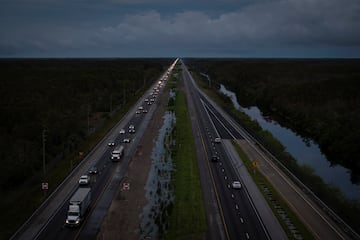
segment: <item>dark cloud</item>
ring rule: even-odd
[[[167,2],[159,0],[152,8],[140,8],[142,0],[131,3],[137,7],[131,8],[121,8],[122,4],[131,5],[128,1],[109,0],[113,5],[102,4],[97,7],[86,5],[81,1],[74,5],[59,5],[55,10],[47,5],[34,6],[34,11],[24,15],[24,21],[11,17],[7,14],[3,15],[4,20],[0,25],[0,55],[8,55],[12,53],[25,54],[27,50],[46,52],[50,55],[57,52],[87,53],[91,55],[106,54],[112,49],[116,52],[130,55],[140,55],[144,53],[149,55],[186,54],[217,55],[241,54],[245,52],[250,56],[259,54],[259,48],[263,52],[274,55],[277,50],[279,55],[287,53],[296,56],[297,52],[313,54],[317,52],[322,55],[338,56],[342,53],[346,56],[351,52],[351,57],[360,57],[360,2],[356,0],[311,0],[245,1],[242,5],[230,0],[224,2],[236,8],[230,10],[227,8],[210,10],[212,6],[219,6],[219,1],[215,1],[214,5],[209,4],[203,10],[198,7],[205,1],[187,1],[186,8],[179,8],[179,4],[175,4],[171,11],[165,11],[162,4],[169,6]],[[34,12],[41,16],[34,17]],[[192,11],[191,2],[195,6]],[[13,6],[13,10],[18,9]]]

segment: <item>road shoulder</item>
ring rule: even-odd
[[[141,220],[141,214],[144,207],[147,203],[145,196],[145,187],[151,166],[151,155],[158,132],[163,123],[163,117],[165,113],[169,94],[166,89],[157,101],[158,106],[152,117],[151,121],[142,138],[139,143],[136,154],[130,162],[122,183],[112,202],[112,203],[104,220],[97,238],[99,240],[117,239],[136,240],[140,238],[141,232],[140,226]],[[123,183],[129,183],[129,189],[127,190],[122,188]]]

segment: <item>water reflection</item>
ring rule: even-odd
[[[221,84],[220,92],[230,97],[235,108],[249,115],[252,119],[257,121],[262,128],[272,133],[272,135],[280,141],[286,149],[299,163],[308,165],[312,167],[317,175],[319,175],[326,183],[330,183],[339,188],[344,194],[348,198],[360,200],[360,186],[351,183],[351,172],[347,169],[339,165],[333,165],[327,160],[326,156],[322,154],[317,144],[309,139],[305,140],[289,129],[281,126],[275,121],[263,116],[259,109],[255,106],[248,108],[244,108],[240,106],[234,93],[228,90]]]
[[[171,177],[171,173],[173,170],[173,165],[171,157],[170,146],[172,143],[172,139],[171,132],[175,125],[176,119],[174,112],[166,112],[163,118],[164,120],[163,125],[159,131],[151,157],[152,163],[147,182],[145,187],[146,193],[147,204],[143,209],[141,216],[141,239],[151,238],[156,239],[161,239],[167,230],[169,222],[168,221],[174,196],[173,190],[170,186]]]

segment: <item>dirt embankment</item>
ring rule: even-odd
[[[119,189],[112,203],[104,220],[97,238],[99,240],[119,239],[134,240],[140,239],[141,232],[140,225],[141,221],[140,216],[144,207],[147,203],[145,196],[145,187],[151,165],[151,155],[153,147],[159,131],[163,123],[163,117],[166,111],[169,96],[169,92],[166,88],[162,95],[158,97],[157,102],[158,105],[150,123],[145,132],[138,146],[137,153],[133,158],[130,163],[123,181],[124,182],[130,183],[130,190],[125,190]]]

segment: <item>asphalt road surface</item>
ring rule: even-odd
[[[154,84],[153,88],[148,91],[127,114],[106,136],[83,161],[64,181],[54,192],[49,198],[30,218],[18,231],[11,239],[95,239],[105,215],[125,173],[130,160],[135,153],[139,141],[145,129],[151,120],[151,116],[156,107],[156,96],[162,93],[163,84],[159,81]],[[98,174],[91,174],[91,180],[89,186],[85,187],[91,187],[92,197],[90,207],[82,224],[76,228],[72,228],[65,226],[69,200],[74,192],[79,188],[78,181],[79,177],[84,174],[88,174],[89,169],[95,165],[98,170]],[[125,145],[125,153],[121,160],[117,162],[111,161],[110,157],[113,149],[120,144]],[[159,80],[166,80],[175,64],[173,64],[163,75]],[[135,132],[129,133],[129,125],[135,125]],[[130,138],[130,143],[123,143],[123,138]],[[108,146],[108,142],[115,142],[115,146]],[[154,100],[149,103],[144,101],[146,98]],[[119,129],[125,129],[125,133],[121,134]]]
[[[251,198],[247,191],[244,183],[239,177],[230,159],[228,151],[223,144],[224,140],[233,138],[242,139],[243,137],[233,129],[233,127],[216,110],[199,92],[185,66],[183,68],[183,76],[185,83],[185,92],[187,92],[187,100],[193,125],[193,129],[196,136],[200,137],[200,146],[196,149],[203,149],[202,153],[198,153],[199,166],[201,174],[202,187],[204,194],[204,198],[209,197],[217,204],[216,209],[211,209],[215,204],[209,204],[205,205],[208,219],[209,229],[215,229],[221,227],[221,234],[211,233],[208,234],[209,239],[271,239],[271,238]],[[242,188],[238,189],[231,188],[233,181],[238,181],[242,182]],[[276,225],[281,233],[279,239],[287,239],[280,226]],[[212,161],[212,156],[219,156],[219,161]],[[221,142],[214,142],[217,137],[221,138]],[[209,221],[212,219],[217,219],[217,221]]]
[[[183,81],[193,129],[200,172],[201,181],[207,217],[208,231],[205,239],[286,239],[286,236],[261,195],[244,168],[239,167],[241,161],[233,150],[230,139],[236,139],[240,142],[245,142],[246,133],[239,130],[228,117],[205,96],[199,91],[187,69],[183,64]],[[71,175],[64,182],[44,206],[42,206],[14,237],[14,239],[95,239],[105,215],[125,173],[130,160],[135,153],[139,141],[146,127],[151,121],[151,116],[156,106],[156,96],[153,105],[145,105],[144,98],[153,98],[155,89],[151,89],[144,96],[124,118],[106,137]],[[64,225],[68,206],[69,199],[78,187],[77,181],[80,175],[87,174],[91,166],[97,166],[99,173],[91,175],[92,202],[83,224],[78,228],[69,228]],[[332,227],[328,228],[322,223],[322,219],[329,223],[326,217],[312,217],[318,221],[314,223],[318,232],[315,236],[327,236],[331,239],[345,239]],[[110,159],[111,151],[115,148],[107,146],[108,141],[114,141],[116,145],[123,144],[125,148],[125,154],[119,162],[112,162]],[[243,186],[239,189],[232,188],[232,181],[240,181]],[[135,133],[129,133],[128,129],[129,125],[135,125]],[[268,163],[271,174],[279,174]],[[138,106],[143,106],[147,113],[139,112]],[[252,157],[253,148],[249,147],[246,151]],[[123,143],[123,138],[129,138],[131,143]],[[293,194],[291,195],[300,201],[303,197]],[[212,156],[217,156],[219,161],[212,161]],[[305,207],[307,213],[314,209],[313,205],[310,209]],[[120,129],[125,129],[125,134],[119,134]],[[222,140],[218,143],[214,142],[217,137]],[[162,78],[168,76],[166,72]],[[157,94],[161,94],[160,88]],[[299,206],[296,210],[301,211]]]
[[[333,215],[329,214],[330,210],[320,204],[320,200],[309,195],[309,190],[303,191],[306,187],[297,181],[296,185],[291,178],[279,168],[275,158],[258,143],[220,108],[209,99],[202,92],[199,97],[191,99],[189,105],[197,105],[197,102],[202,102],[203,106],[206,110],[216,131],[215,135],[225,139],[234,139],[242,148],[252,161],[258,161],[258,170],[261,171],[277,190],[278,192],[308,229],[311,231],[316,239],[357,239],[360,237],[354,231],[350,231],[348,226],[339,220],[334,221]],[[285,236],[279,231],[275,231],[270,220],[270,215],[264,215],[263,212],[269,211],[263,208],[264,206],[256,201],[253,201],[257,209],[263,209],[258,211],[267,230],[272,239],[281,239]],[[201,91],[195,86],[194,81],[184,65],[184,78],[193,86],[189,87],[190,95],[196,95]],[[243,181],[246,173],[238,162],[233,160],[232,167],[236,169]],[[210,131],[209,138],[214,137],[211,129]],[[246,186],[247,190],[252,183],[250,182]],[[258,199],[254,195],[251,199]],[[229,148],[225,153],[229,154]],[[253,195],[252,190],[248,194]],[[225,144],[228,146],[232,144]],[[225,224],[225,230],[227,225]]]

